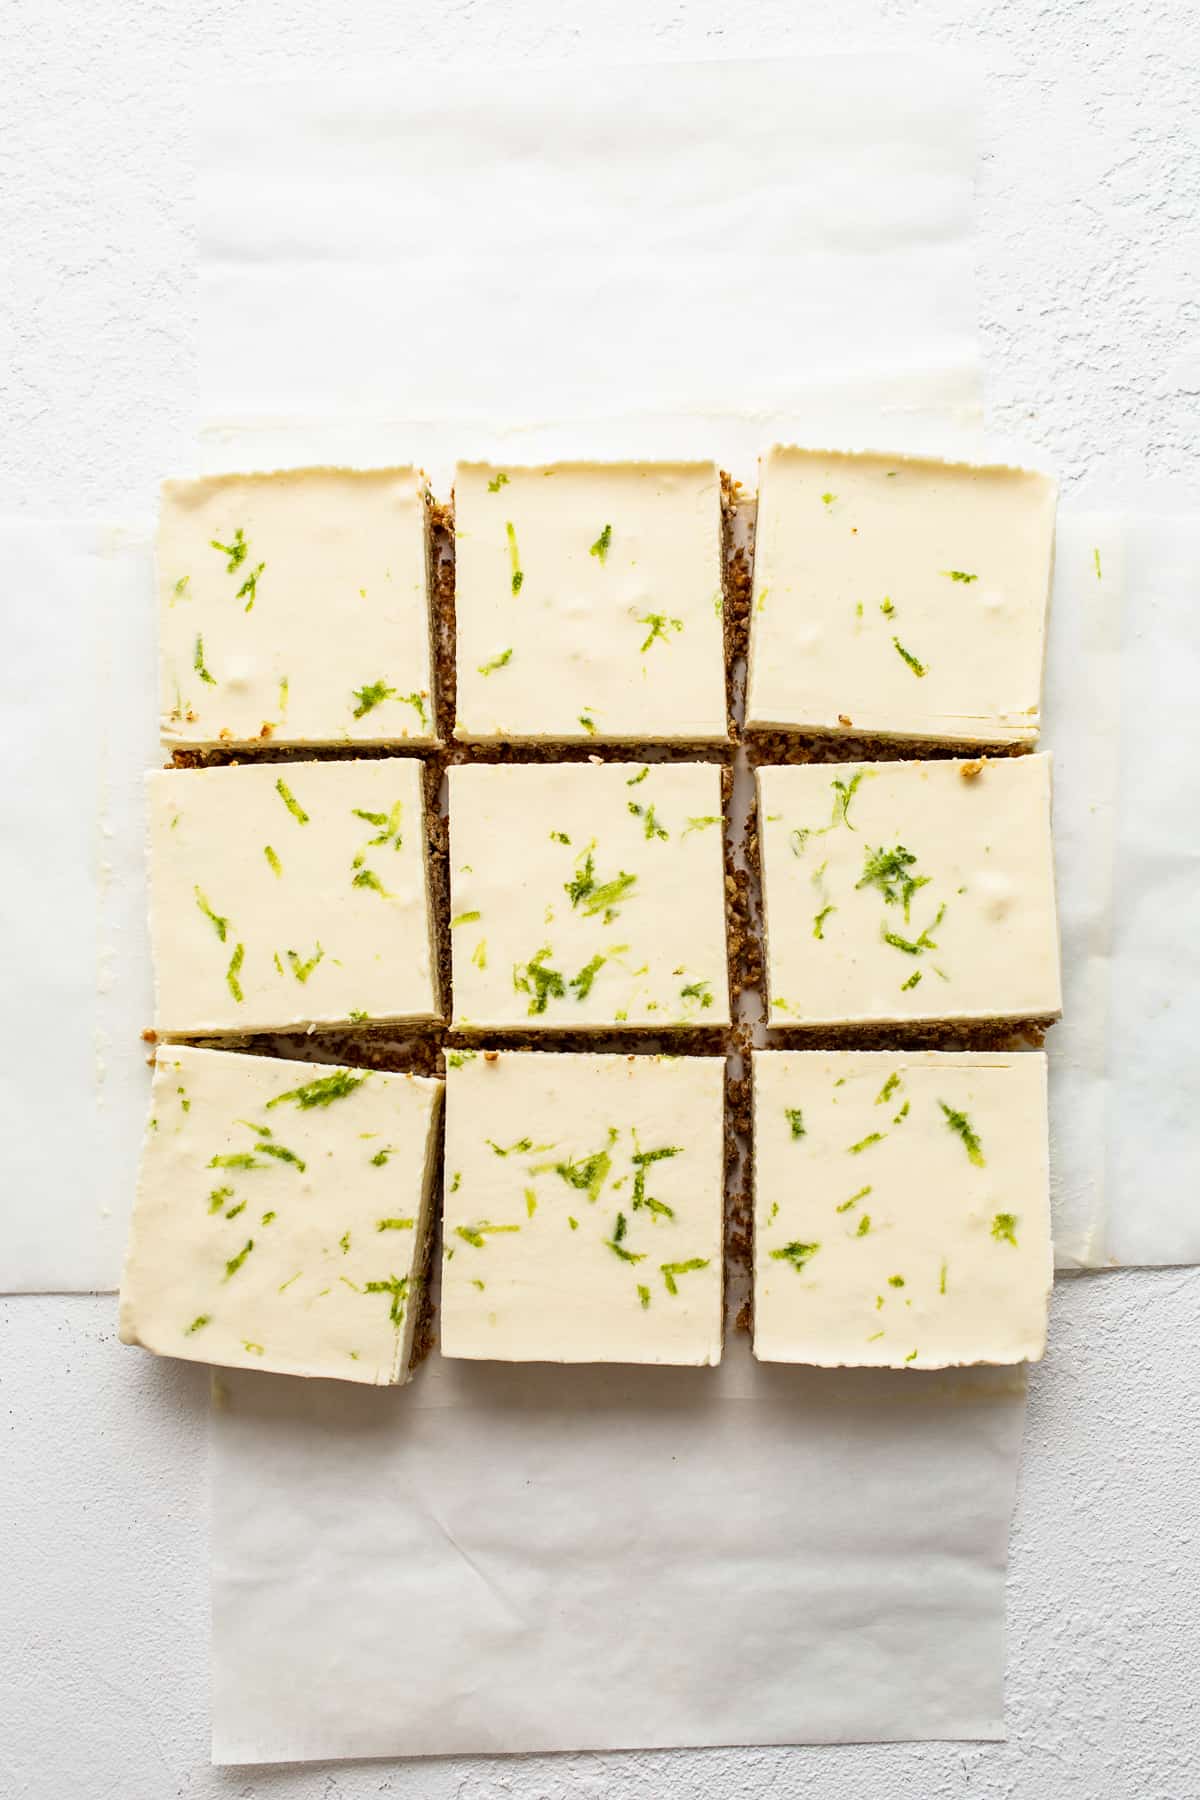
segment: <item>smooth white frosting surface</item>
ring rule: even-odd
[[[729,1020],[720,768],[712,764],[583,763],[457,766],[449,770],[451,898],[454,1022],[457,1027],[546,1029],[727,1024]]]
[[[726,738],[720,479],[713,463],[553,464],[530,468],[459,464],[455,478],[457,667],[457,737],[550,740],[721,740]]]
[[[156,1028],[165,1033],[225,1032],[368,1019],[424,1019],[437,1013],[427,880],[421,764],[415,759],[393,757],[364,760],[296,761],[152,772],[147,775],[150,849],[150,920],[156,979]]]
[[[776,447],[761,461],[747,704],[747,724],[987,743],[1035,741],[1039,726],[1046,622],[1052,566],[1056,486],[1048,476],[1018,469]]]
[[[980,1362],[1014,1363],[1043,1355],[1053,1266],[1050,1230],[1045,1057],[1040,1053],[1003,1054],[768,1052],[754,1054],[754,1352],[762,1360],[835,1366],[864,1365],[929,1368]]]
[[[289,745],[431,741],[434,732],[424,478],[411,468],[360,471],[318,468],[167,482],[163,485],[157,548],[159,607],[161,736],[167,744],[208,745],[266,740]]]
[[[448,1055],[441,1325],[441,1348],[447,1356],[498,1360],[710,1364],[721,1358],[723,1303],[723,1059],[452,1050]]]
[[[1050,820],[1050,759],[1043,754],[979,761],[936,760],[764,767],[758,770],[759,833],[762,858],[770,1022],[773,1026],[930,1020],[1050,1017],[1060,1012],[1061,994]]]
[[[379,1384],[406,1381],[436,1159],[436,1122],[443,1084],[431,1079],[169,1045],[159,1051],[120,1298],[120,1338],[161,1354],[218,1364]]]

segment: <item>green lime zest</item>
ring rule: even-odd
[[[786,1261],[798,1272],[802,1271],[811,1259],[821,1248],[820,1243],[806,1243],[798,1241],[793,1241],[770,1252],[772,1259]]]
[[[284,803],[288,811],[296,820],[301,825],[307,824],[310,820],[309,814],[304,810],[282,778],[275,783],[277,793]]]
[[[886,1134],[878,1132],[873,1132],[849,1147],[848,1154],[859,1154],[869,1147],[883,1140]]]
[[[226,973],[226,982],[235,1001],[239,1004],[243,1002],[244,996],[239,977],[245,956],[245,947],[243,943],[238,943],[233,952]]]
[[[194,645],[193,666],[195,671],[203,682],[210,685],[216,685],[216,680],[207,668],[205,663],[202,634],[197,634]]]
[[[228,1281],[239,1271],[254,1248],[254,1239],[249,1239],[240,1251],[226,1262],[224,1280]]]
[[[312,956],[303,961],[295,950],[290,949],[286,950],[286,958],[294,976],[299,983],[305,984],[313,972],[323,959],[325,953],[318,941]]]
[[[218,938],[222,943],[226,941],[230,922],[228,918],[216,913],[198,885],[194,889],[195,900],[199,909],[213,926]]]
[[[363,1085],[369,1078],[368,1072],[343,1068],[275,1096],[267,1102],[265,1111],[285,1103],[293,1103],[303,1110],[327,1107],[336,1101],[347,1097]]]
[[[505,529],[508,542],[511,573],[511,591],[514,596],[520,592],[523,584],[524,576],[520,563],[515,527],[511,521],[506,521]]]
[[[710,1259],[695,1257],[686,1260],[660,1264],[660,1269],[668,1294],[677,1295],[678,1290],[676,1277],[701,1270],[709,1266]]]
[[[562,972],[546,966],[545,960],[551,953],[551,946],[545,945],[524,965],[514,965],[513,972],[514,990],[531,995],[528,1013],[532,1016],[546,1013],[549,998],[564,998],[566,990]]]
[[[985,1161],[982,1151],[981,1142],[965,1113],[952,1108],[939,1099],[939,1105],[944,1115],[948,1128],[960,1137],[966,1150],[970,1162],[977,1167],[985,1167]]]
[[[905,846],[898,844],[890,849],[882,847],[875,849],[867,848],[862,876],[856,884],[857,890],[872,886],[878,889],[887,905],[902,904],[905,921],[909,919],[912,897],[923,887],[929,884],[930,877],[910,874],[918,859]]]
[[[848,1199],[836,1206],[835,1211],[840,1214],[849,1210],[860,1200],[866,1197],[873,1191],[872,1186],[868,1184],[860,1189]]]
[[[892,640],[894,648],[902,659],[918,678],[923,678],[927,673],[927,667],[910,651],[900,643],[898,637],[893,636]]]
[[[210,546],[228,558],[226,573],[234,573],[244,561],[248,552],[248,547],[242,528],[238,527],[235,531],[232,543],[224,544],[217,540],[210,540]]]
[[[636,616],[636,622],[650,627],[648,634],[639,648],[639,654],[645,654],[657,639],[669,643],[668,631],[673,631],[677,633],[683,631],[683,620],[658,613],[648,613]]]

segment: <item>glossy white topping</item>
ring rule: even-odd
[[[930,1020],[1055,1017],[1061,1009],[1060,976],[1050,826],[1050,758],[1031,755],[989,760],[814,764],[759,769],[758,782],[770,1022],[773,1026]]]
[[[1053,1269],[1049,1211],[1045,1057],[1041,1054],[761,1052],[754,1055],[754,1352],[762,1360],[837,1366],[866,1365],[925,1368],[1041,1358]]]
[[[453,1357],[574,1362],[716,1363],[721,1357],[723,1293],[723,1060],[713,1058],[453,1051],[448,1054],[441,1327],[443,1353]]]
[[[1056,487],[1051,478],[1029,471],[905,458],[775,448],[761,462],[746,721],[751,725],[988,743],[1034,741],[1038,733],[1046,620],[1052,564]]]
[[[469,739],[711,741],[727,737],[723,640],[721,507],[719,473],[712,463],[656,464],[564,464],[530,468],[459,464],[455,482],[457,668],[457,737]]]
[[[441,1084],[429,1079],[176,1046],[160,1048],[120,1298],[120,1338],[161,1354],[212,1363],[379,1384],[407,1381],[435,1169]]]
[[[152,772],[147,776],[150,843],[151,932],[156,974],[156,1027],[163,1033],[229,1032],[364,1019],[428,1019],[437,1013],[427,882],[421,764],[412,758],[288,762]]]
[[[550,1029],[727,1024],[729,1017],[725,935],[720,769],[712,764],[585,763],[459,766],[449,770],[454,1025],[464,1028]]]
[[[163,487],[157,549],[162,737],[169,744],[212,745],[266,740],[289,745],[430,741],[434,734],[424,479],[412,469],[365,471],[319,468],[168,482]]]

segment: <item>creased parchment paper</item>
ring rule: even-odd
[[[511,459],[561,455],[565,430],[596,454],[678,454],[681,419],[722,450],[734,474],[752,478],[757,451],[806,416],[812,430],[844,421],[854,394],[870,417],[883,379],[900,414],[978,402],[972,201],[981,82],[962,58],[888,54],[611,67],[411,68],[357,81],[225,82],[205,100],[199,174],[201,404],[206,468],[365,456],[385,463],[416,456],[444,488],[456,455],[486,455],[501,438]]]
[[[213,1759],[221,1763],[429,1754],[720,1744],[1002,1736],[1004,1566],[1024,1407],[1022,1371],[938,1375],[755,1368],[740,1337],[718,1371],[428,1363],[407,1390],[376,1392],[221,1371],[213,1417]]]
[[[1200,1263],[1200,857],[1196,787],[1200,756],[1200,515],[1060,514],[1045,707],[1046,741],[1056,754],[1054,819],[1064,962],[1064,1019],[1049,1036],[1056,1261],[1063,1268]]]
[[[0,1289],[7,1292],[109,1290],[118,1280],[150,1085],[137,1034],[152,1018],[144,873],[142,773],[156,753],[152,560],[147,529],[51,521],[0,521],[0,585],[5,623],[5,654],[0,664],[0,830],[6,874],[0,888],[0,931],[8,1037],[0,1072],[0,1125],[5,1177],[0,1240]]]
[[[202,464],[207,470],[322,460],[417,460],[445,494],[456,455],[710,455],[752,482],[757,454],[775,438],[925,446],[979,420],[971,227],[978,86],[960,63],[885,57],[591,70],[416,72],[395,82],[228,89],[215,101],[200,166]],[[1000,1735],[1004,1557],[1024,1405],[1020,1376],[918,1381],[755,1368],[740,1336],[718,1372],[428,1365],[408,1392],[370,1395],[220,1376],[213,1475],[214,1756],[220,1761],[830,1739]]]

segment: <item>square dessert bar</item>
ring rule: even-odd
[[[367,471],[312,468],[171,482],[163,486],[157,549],[159,605],[161,736],[169,744],[212,746],[268,740],[286,745],[428,742],[434,739],[425,479],[410,468]]]
[[[975,743],[1035,742],[1038,733],[1047,610],[1052,565],[1056,487],[1051,478],[1029,471],[907,458],[775,448],[761,462],[747,705],[747,726]]]
[[[1055,1018],[1062,1009],[1050,822],[1050,759],[1042,754],[990,759],[766,767],[758,771],[759,837],[762,857],[769,1023],[774,1026]]]
[[[715,1058],[453,1051],[448,1054],[441,1326],[443,1354],[462,1358],[711,1365],[721,1358],[723,1313],[723,1060]]]
[[[584,763],[457,766],[449,770],[453,1024],[464,1030],[716,1026],[729,1023],[720,768],[713,764]]]
[[[156,1353],[217,1364],[380,1384],[406,1382],[429,1238],[431,1197],[435,1183],[441,1082],[402,1075],[175,1046],[160,1048],[120,1297],[120,1337]]]
[[[713,463],[616,464],[559,464],[532,468],[460,464],[455,477],[457,701],[456,738],[472,740],[588,741],[721,740],[728,736],[723,637],[723,564],[720,477]]]
[[[421,764],[413,758],[272,763],[151,772],[147,777],[150,845],[150,923],[156,975],[156,1027],[166,1035],[235,1032],[368,1020],[429,1020],[438,1012],[431,930]]]
[[[1046,1060],[1043,1054],[765,1052],[754,1054],[754,1353],[761,1360],[834,1366],[867,1365],[925,1368],[1038,1359],[1043,1354],[1053,1273],[1048,1184]]]

